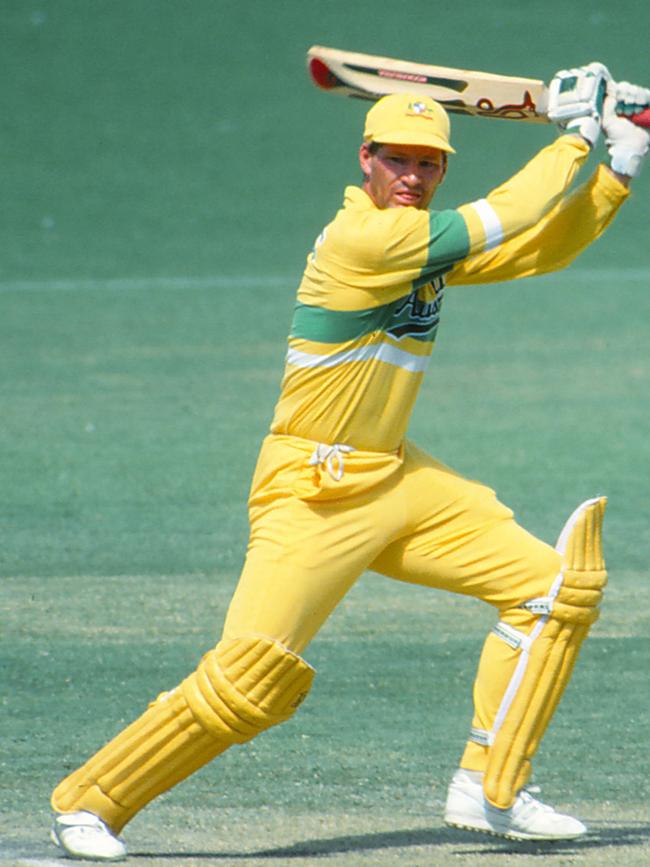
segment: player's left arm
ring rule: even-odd
[[[448,282],[457,284],[500,281],[558,270],[566,266],[606,229],[627,197],[630,180],[639,174],[642,162],[649,149],[650,133],[620,115],[636,113],[640,105],[650,103],[650,91],[624,82],[613,85],[603,104],[602,121],[609,157],[608,165],[601,165],[589,182],[563,200],[533,227],[494,249],[458,264],[449,275]]]
[[[587,67],[571,70],[571,82],[575,82],[575,94],[566,86],[563,91],[562,126],[576,116],[580,118],[578,126],[565,128],[566,134],[538,152],[519,172],[481,199],[462,205],[454,210],[425,212],[409,208],[380,211],[366,217],[373,225],[373,231],[364,231],[356,242],[349,234],[347,245],[355,248],[352,257],[360,268],[384,275],[401,275],[400,291],[403,287],[403,276],[409,268],[418,268],[414,275],[421,283],[446,272],[468,258],[492,249],[537,225],[564,197],[587,158],[600,127],[600,106],[607,70],[598,63]],[[340,250],[346,246],[346,240],[341,238]]]
[[[507,181],[493,190],[484,198],[459,207],[458,211],[465,221],[469,237],[468,257],[488,251],[506,242],[515,236],[534,227],[559,203],[572,184],[579,170],[589,156],[590,148],[587,142],[579,136],[571,134],[562,136],[550,145],[544,148],[517,173]]]
[[[498,282],[546,273],[566,267],[591,243],[604,232],[629,194],[627,187],[605,165],[601,165],[589,180],[555,206],[553,210],[532,227],[493,249],[460,262],[448,275],[447,282],[451,285]]]
[[[536,226],[563,198],[599,137],[603,105],[609,74],[605,66],[597,62],[586,66],[558,72],[549,86],[549,117],[556,122],[564,134],[555,143],[544,149],[512,178],[482,199],[458,209],[467,224],[470,240],[470,256],[487,251]]]
[[[412,223],[414,231],[395,233],[392,241],[382,245],[384,260],[419,265],[417,276],[420,282],[463,268],[467,261],[500,247],[515,237],[537,225],[562,199],[589,152],[589,145],[577,135],[566,135],[543,149],[519,172],[484,198],[452,210],[425,212],[410,208],[391,209],[398,212],[393,221],[396,225],[401,224],[403,229]],[[384,266],[385,271],[393,270]]]

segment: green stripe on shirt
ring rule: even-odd
[[[428,301],[420,300],[416,288],[408,295],[382,306],[358,311],[339,311],[298,303],[295,308],[290,337],[328,344],[340,344],[354,340],[371,333],[381,331],[396,339],[407,336],[426,342],[434,340],[440,317],[440,308],[443,296],[443,282],[439,281],[436,296]]]
[[[470,236],[464,219],[458,210],[430,211],[429,220],[429,248],[427,261],[422,270],[422,276],[416,281],[420,284],[447,272],[458,262],[467,257],[470,249]]]
[[[298,302],[295,307],[290,336],[294,338],[306,339],[314,342],[327,343],[343,343],[382,329],[391,318],[393,303],[369,309],[350,311],[339,311],[303,304]]]

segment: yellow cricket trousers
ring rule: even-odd
[[[546,595],[561,567],[559,554],[521,529],[489,488],[460,477],[407,442],[397,453],[359,452],[285,436],[269,436],[264,442],[253,481],[250,501],[251,535],[245,566],[226,618],[223,641],[205,655],[198,668],[175,689],[162,695],[140,716],[55,788],[51,804],[57,812],[88,810],[102,817],[116,833],[146,804],[230,747],[289,717],[309,690],[314,671],[299,655],[360,574],[368,567],[396,579],[475,596],[498,608],[501,621],[528,635],[538,618],[519,606],[523,601]],[[481,734],[490,732],[518,660],[517,650],[493,633],[486,639],[475,684],[473,732],[460,765],[476,770],[485,770],[490,750]]]
[[[314,442],[287,436],[271,435],[264,441],[253,480],[250,499],[251,534],[245,565],[226,618],[223,638],[232,639],[251,634],[268,635],[299,655],[364,570],[369,569],[396,579],[480,598],[499,610],[502,620],[527,633],[536,618],[518,607],[525,600],[546,595],[561,566],[559,553],[521,528],[488,486],[465,479],[408,442],[395,454],[321,449],[319,456]],[[517,651],[490,635],[482,654],[474,689],[474,727],[489,732],[517,660]],[[484,770],[488,748],[469,741],[461,764],[468,769]]]

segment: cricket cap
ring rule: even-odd
[[[451,153],[456,153],[449,143],[450,129],[449,117],[443,107],[432,98],[406,93],[395,93],[383,97],[367,112],[364,133],[365,143],[417,145],[432,147]]]

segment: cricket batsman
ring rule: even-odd
[[[487,486],[467,480],[417,447],[407,436],[410,415],[433,348],[447,286],[493,282],[539,274],[566,266],[609,226],[648,150],[648,133],[620,115],[650,104],[650,90],[613,82],[601,63],[557,73],[551,85],[549,115],[559,123],[560,135],[511,178],[483,198],[440,212],[428,208],[453,159],[448,116],[438,103],[415,93],[386,96],[369,109],[359,156],[363,183],[347,187],[342,207],[316,240],[299,287],[281,392],[268,436],[262,445],[250,492],[250,540],[243,572],[228,611],[221,640],[180,685],[157,698],[143,714],[54,789],[52,839],[68,856],[101,861],[122,860],[127,850],[119,832],[140,809],[230,747],[290,718],[308,693],[315,673],[303,655],[311,639],[365,569],[400,580],[479,598],[495,608],[495,622],[482,650],[474,686],[474,712],[465,749],[449,787],[444,819],[450,825],[520,840],[576,839],[587,831],[583,823],[540,802],[527,789],[532,759],[569,680],[582,643],[597,618],[606,576],[600,540],[605,498],[586,501],[569,517],[555,548],[528,534]],[[568,191],[603,130],[608,158],[581,187]]]

